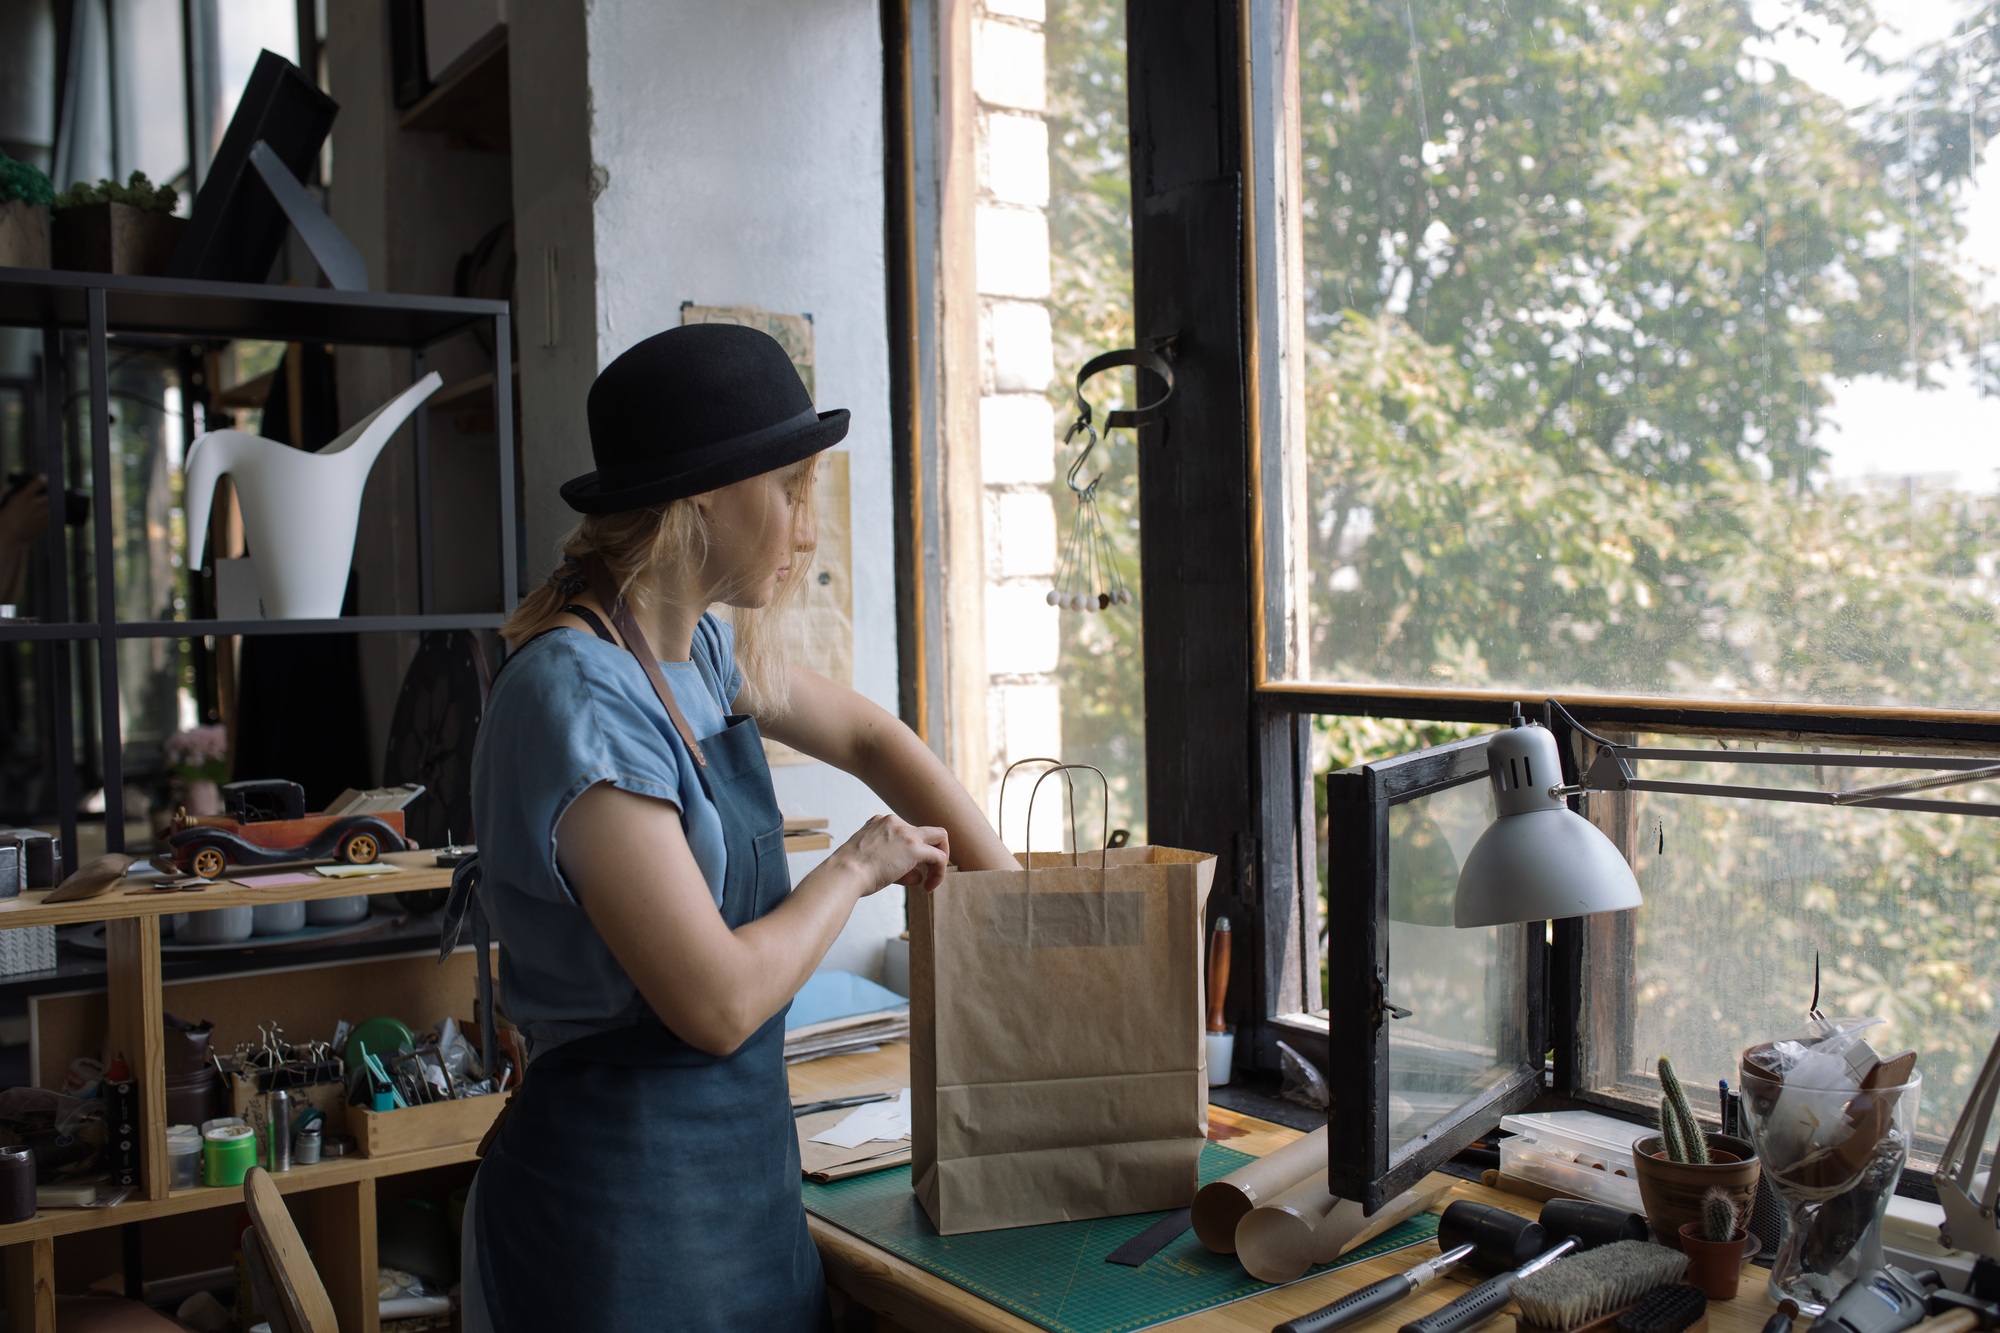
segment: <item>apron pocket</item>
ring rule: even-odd
[[[791,887],[787,857],[783,842],[784,833],[782,825],[757,836],[753,842],[756,872],[756,915],[760,916],[774,907],[789,894]]]

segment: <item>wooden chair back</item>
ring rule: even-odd
[[[244,1236],[246,1262],[250,1267],[260,1302],[276,1331],[284,1333],[338,1333],[337,1321],[329,1298],[300,1235],[269,1172],[260,1167],[252,1167],[245,1179],[245,1197],[253,1227]],[[258,1270],[262,1269],[266,1283],[257,1283]]]

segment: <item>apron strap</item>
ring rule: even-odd
[[[674,726],[698,766],[706,768],[707,761],[697,738],[678,705],[649,645],[601,559],[592,553],[580,562],[594,596],[608,611],[629,652],[637,659]]]
[[[471,925],[476,956],[476,991],[481,1040],[481,1058],[488,1076],[497,1076],[501,1058],[492,978],[490,924],[478,894],[483,872],[477,855],[465,859],[455,868],[441,925],[439,960],[442,964],[462,941],[467,924]]]

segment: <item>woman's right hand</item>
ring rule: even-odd
[[[862,880],[862,896],[867,896],[892,883],[929,892],[937,887],[949,862],[949,838],[944,828],[912,825],[891,812],[871,818],[828,859],[854,871]]]

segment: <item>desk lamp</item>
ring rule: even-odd
[[[1933,1180],[1946,1218],[1940,1229],[1943,1245],[1980,1256],[1972,1288],[1987,1300],[1999,1293],[1981,1287],[2000,1287],[2000,1218],[1995,1215],[2000,1197],[2000,1171],[1995,1171],[1989,1137],[2000,1079],[2000,1038],[1995,1041],[1936,1168]]]
[[[1640,892],[1627,860],[1601,831],[1567,807],[1566,798],[1586,792],[1651,791],[1687,795],[1982,816],[2000,815],[2000,804],[1914,799],[1916,793],[2000,777],[2000,765],[1989,758],[1780,751],[1697,750],[1619,745],[1585,728],[1553,698],[1547,707],[1600,747],[1580,783],[1566,786],[1561,779],[1558,744],[1550,730],[1525,720],[1517,703],[1508,727],[1488,742],[1489,778],[1493,785],[1497,816],[1466,857],[1455,894],[1455,924],[1461,928],[1562,918],[1639,907]],[[1633,764],[1646,760],[1820,767],[1948,770],[1937,775],[1843,791],[1829,791],[1638,779]],[[1989,1114],[2000,1086],[2000,1067],[1991,1058],[1981,1081]],[[1992,1232],[1995,1186],[1985,1184],[1986,1226]]]
[[[1629,864],[1607,836],[1565,804],[1557,742],[1548,728],[1526,722],[1517,703],[1508,730],[1495,734],[1486,747],[1497,816],[1467,855],[1458,880],[1454,912],[1456,927],[1463,928],[1556,919],[1638,907],[1641,893]]]

